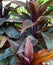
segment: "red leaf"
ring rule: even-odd
[[[30,6],[31,12],[32,13],[33,21],[36,22],[38,17],[39,17],[39,13],[41,13],[39,11],[40,5],[41,4],[36,1],[31,1],[29,2]]]
[[[32,61],[33,59],[33,47],[31,42],[29,38],[27,36],[26,41],[24,52],[24,55]]]
[[[25,20],[22,24],[22,29],[19,31],[21,31],[21,35],[28,27],[29,29],[32,25],[33,24],[31,20]]]

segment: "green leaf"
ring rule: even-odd
[[[7,29],[5,33],[11,38],[18,39],[20,38],[20,32],[15,30],[15,28],[11,26],[8,28]]]
[[[2,28],[4,27],[0,28],[0,35],[3,35],[6,29],[7,28]]]
[[[20,63],[19,59],[15,56],[11,56],[13,57],[10,57],[9,65],[12,65],[16,63],[16,62]]]
[[[23,27],[19,24],[15,23],[14,27],[15,26],[16,28],[20,28]]]
[[[36,0],[39,2],[43,5],[44,4],[48,2],[50,0]]]
[[[8,48],[3,52],[5,53],[0,54],[0,61],[1,61],[5,59],[6,59],[6,58],[11,56],[14,55],[15,52],[13,48]]]
[[[8,59],[7,59],[0,61],[0,65],[8,65],[9,64]]]
[[[53,48],[53,28],[50,28],[50,30],[44,33],[43,34],[46,45],[49,50]]]
[[[48,6],[46,10],[45,15],[47,15],[53,11],[53,4],[50,4],[50,6]]]

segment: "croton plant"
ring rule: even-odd
[[[32,0],[32,1],[24,3],[24,2],[17,1],[13,1],[6,5],[4,9],[4,14],[3,18],[0,18],[0,65],[53,65],[53,0],[35,0],[37,1]]]

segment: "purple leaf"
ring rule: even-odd
[[[33,47],[31,42],[29,38],[27,36],[25,45],[24,54],[25,56],[30,59],[31,62],[33,59]]]
[[[25,65],[30,65],[30,62],[29,58],[26,57],[22,54],[18,55],[24,59],[23,62]]]

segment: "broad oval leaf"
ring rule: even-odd
[[[20,38],[20,32],[15,30],[15,28],[11,26],[8,28],[7,29],[5,33],[11,38],[18,39]]]
[[[26,41],[24,51],[24,55],[32,61],[33,59],[33,47],[31,42],[29,38],[27,36]]]
[[[12,56],[13,54],[14,56],[15,50],[14,49],[10,47],[11,48],[7,48],[4,52],[5,53],[0,54],[0,61],[1,61],[7,58],[8,57]]]

